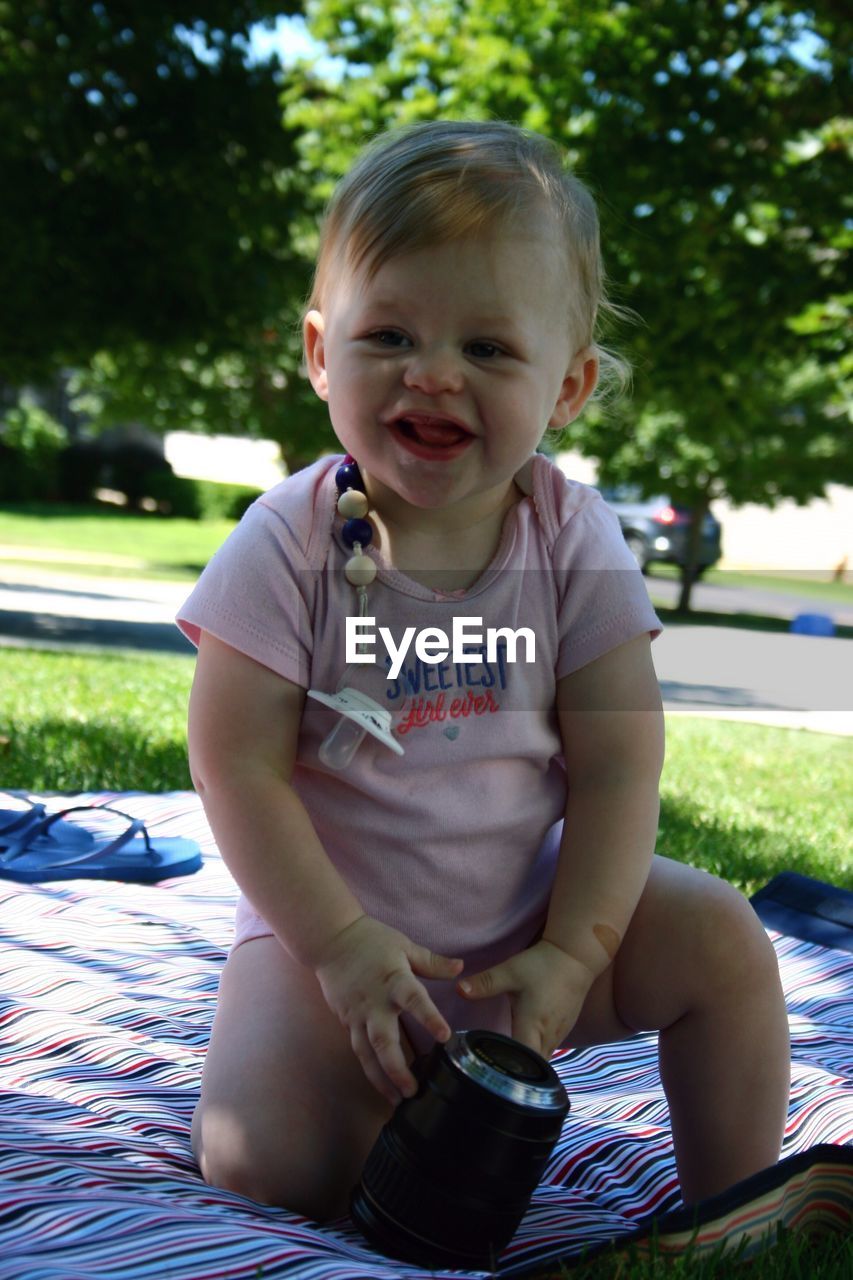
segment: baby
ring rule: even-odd
[[[188,724],[192,774],[222,854],[241,890],[234,946],[225,966],[193,1131],[194,1151],[207,1181],[323,1220],[343,1213],[366,1154],[397,1101],[415,1092],[412,1055],[460,1027],[487,1026],[511,1034],[544,1055],[656,1029],[684,1200],[706,1198],[778,1159],[790,1085],[787,1020],[773,949],[747,901],[721,880],[654,855],[664,743],[662,708],[649,648],[659,625],[617,522],[595,491],[566,479],[537,449],[546,431],[572,422],[617,360],[597,344],[597,320],[606,307],[595,204],[550,142],[503,123],[439,122],[379,138],[341,182],[327,213],[303,337],[308,374],[345,452],[292,476],[257,502],[207,568],[178,620],[199,649]],[[341,710],[368,730],[344,769],[328,739]],[[441,642],[461,620],[472,639],[456,653]],[[382,627],[399,659],[394,665],[377,640]],[[347,645],[357,618],[361,645]]]

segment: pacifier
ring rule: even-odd
[[[391,713],[364,692],[347,685],[330,695],[318,690],[308,690],[308,696],[339,712],[339,720],[323,741],[319,749],[319,758],[329,769],[340,770],[348,766],[364,738],[368,733],[399,755],[404,755],[404,749],[393,736],[391,730],[392,720]]]

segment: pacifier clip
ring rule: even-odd
[[[391,713],[366,694],[350,686],[344,686],[331,695],[318,690],[308,690],[308,696],[339,712],[340,718],[320,746],[319,757],[328,768],[340,771],[349,764],[367,732],[399,755],[404,755],[404,749],[391,733]],[[367,587],[376,579],[377,565],[364,551],[373,540],[373,527],[368,519],[369,504],[358,465],[351,455],[346,455],[344,462],[336,469],[335,480],[338,493],[337,511],[343,518],[342,539],[353,554],[343,567],[346,578],[355,589],[359,617],[367,617],[368,597]]]

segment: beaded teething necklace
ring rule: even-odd
[[[344,567],[345,578],[355,587],[359,606],[359,617],[367,615],[367,587],[376,579],[377,567],[372,558],[365,554],[365,549],[373,541],[373,527],[367,518],[369,506],[364,484],[357,462],[348,453],[336,472],[335,481],[338,492],[337,511],[344,519],[341,536],[353,554]]]
[[[308,695],[339,713],[340,718],[321,744],[319,751],[320,760],[330,769],[340,770],[349,764],[366,733],[400,755],[404,754],[402,746],[392,734],[391,714],[386,709],[362,691],[344,683],[333,695],[321,690],[309,690]],[[337,511],[343,518],[342,537],[345,544],[353,553],[344,568],[345,578],[356,590],[359,617],[367,616],[367,588],[377,577],[377,565],[364,549],[373,541],[373,528],[367,517],[369,506],[364,484],[358,465],[350,455],[346,455],[344,462],[336,470],[335,481],[338,493]],[[355,647],[358,654],[363,654],[368,646],[360,644]]]

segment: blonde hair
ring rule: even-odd
[[[573,289],[567,303],[577,349],[591,347],[600,360],[600,383],[622,389],[630,382],[630,366],[598,341],[602,321],[627,315],[609,301],[600,249],[599,221],[594,199],[584,184],[567,170],[561,150],[548,139],[505,122],[441,121],[412,125],[377,137],[364,151],[338,185],[325,212],[313,284],[306,309],[322,309],[339,271],[365,272],[370,279],[392,257],[448,241],[462,239],[545,209],[562,235]]]

